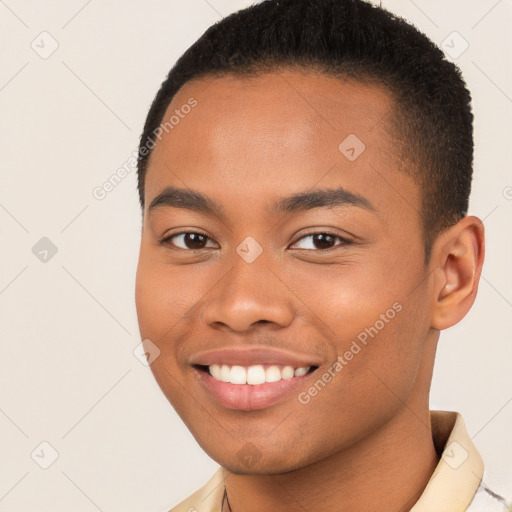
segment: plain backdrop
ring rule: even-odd
[[[100,201],[92,193],[133,156],[149,105],[161,82],[178,57],[213,23],[252,2],[239,0],[58,1],[4,0],[0,2],[0,256],[0,510],[23,512],[97,511],[164,512],[204,484],[218,466],[201,450],[160,391],[150,371],[133,353],[140,341],[134,302],[134,283],[141,224],[134,166],[123,180]],[[487,256],[476,303],[463,322],[441,334],[431,396],[431,408],[461,411],[470,434],[488,465],[512,481],[512,273],[512,176],[511,171],[512,67],[510,63],[512,0],[448,1],[444,0],[382,1],[384,6],[407,19],[454,54],[473,96],[475,119],[475,174],[469,212],[485,220],[487,240]]]

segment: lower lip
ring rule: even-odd
[[[300,377],[294,377],[270,383],[265,383],[258,385],[240,385],[218,381],[211,376],[208,371],[196,370],[202,383],[210,394],[223,406],[230,409],[241,410],[259,410],[270,406],[282,400],[303,384],[305,378],[309,376],[312,372]]]

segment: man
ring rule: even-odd
[[[142,338],[162,354],[150,365],[158,384],[204,451],[221,465],[210,481],[172,511],[226,512],[330,510],[343,511],[430,511],[503,510],[503,500],[486,488],[483,461],[468,436],[461,415],[455,412],[429,411],[429,392],[439,332],[461,321],[474,302],[484,258],[484,227],[478,218],[467,215],[472,172],[473,145],[470,95],[458,70],[422,33],[383,9],[359,0],[269,0],[235,13],[210,28],[178,61],[159,91],[148,114],[139,151],[139,190],[144,219],[136,287],[137,311]]]

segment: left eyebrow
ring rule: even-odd
[[[296,194],[288,197],[282,198],[272,205],[272,210],[276,213],[291,213],[297,211],[304,211],[316,208],[326,207],[330,208],[338,206],[353,206],[365,209],[373,213],[378,212],[368,199],[358,194],[350,192],[342,187],[334,189],[319,189],[307,192]]]
[[[369,200],[361,195],[347,191],[343,187],[333,189],[319,189],[299,193],[279,199],[271,205],[271,212],[277,214],[283,214],[309,210],[317,208],[330,208],[340,206],[352,206],[362,208],[373,213],[377,212]],[[211,198],[195,190],[167,187],[151,201],[148,211],[163,206],[188,209],[214,215],[220,218],[224,216],[224,210],[222,206]]]

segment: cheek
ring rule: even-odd
[[[179,272],[173,272],[141,251],[136,276],[135,298],[140,335],[142,340],[149,339],[161,350],[159,356],[151,363],[150,368],[157,383],[165,396],[181,417],[191,398],[184,392],[185,386],[183,375],[179,367],[177,346],[184,329],[184,316],[190,308],[189,302],[194,299],[183,300],[186,290],[190,290],[190,286],[185,286],[180,281]]]
[[[194,310],[206,293],[207,289],[203,290],[201,274],[197,271],[191,271],[191,266],[184,265],[172,267],[159,259],[141,251],[137,270],[135,296],[137,313],[142,336],[158,339],[162,342],[175,338],[177,333],[181,332]]]
[[[320,330],[325,340],[330,340],[332,346],[336,347],[337,353],[342,354],[349,349],[351,342],[358,337],[363,344],[366,339],[370,339],[378,333],[389,333],[394,328],[395,318],[398,318],[406,296],[406,286],[396,280],[387,272],[380,268],[359,264],[356,260],[335,266],[319,265],[292,269],[284,279],[289,284],[298,300],[296,302],[298,306],[304,305],[303,315]]]
[[[166,324],[166,316],[162,314],[161,280],[158,278],[158,274],[152,265],[147,264],[143,256],[140,256],[138,265],[136,279],[135,298],[137,314],[140,332],[142,339],[148,338],[154,340],[158,337],[157,334]]]
[[[139,328],[141,339],[149,339],[160,349],[160,356],[153,361],[150,368],[164,393],[174,406],[180,408],[176,402],[181,400],[185,376],[182,372],[190,370],[183,354],[184,344],[197,324],[197,310],[203,303],[205,296],[212,285],[205,272],[193,267],[192,265],[170,266],[151,251],[143,248],[140,254],[136,277],[135,298]]]
[[[411,290],[420,282],[419,271],[415,276],[410,272],[399,272],[403,266],[397,257],[397,268],[392,266],[386,269],[382,264],[360,268],[356,265],[336,268],[329,272],[325,267],[310,268],[308,273],[295,273],[294,290],[304,301],[310,310],[306,313],[321,332],[325,340],[329,340],[329,356],[331,360],[331,371],[335,376],[326,387],[332,389],[321,393],[325,408],[335,408],[342,405],[352,409],[355,403],[359,404],[357,410],[366,412],[384,410],[407,399],[415,380],[423,350],[424,336],[428,328],[428,315],[425,293],[419,289],[411,294]],[[354,411],[348,414],[358,414]]]

